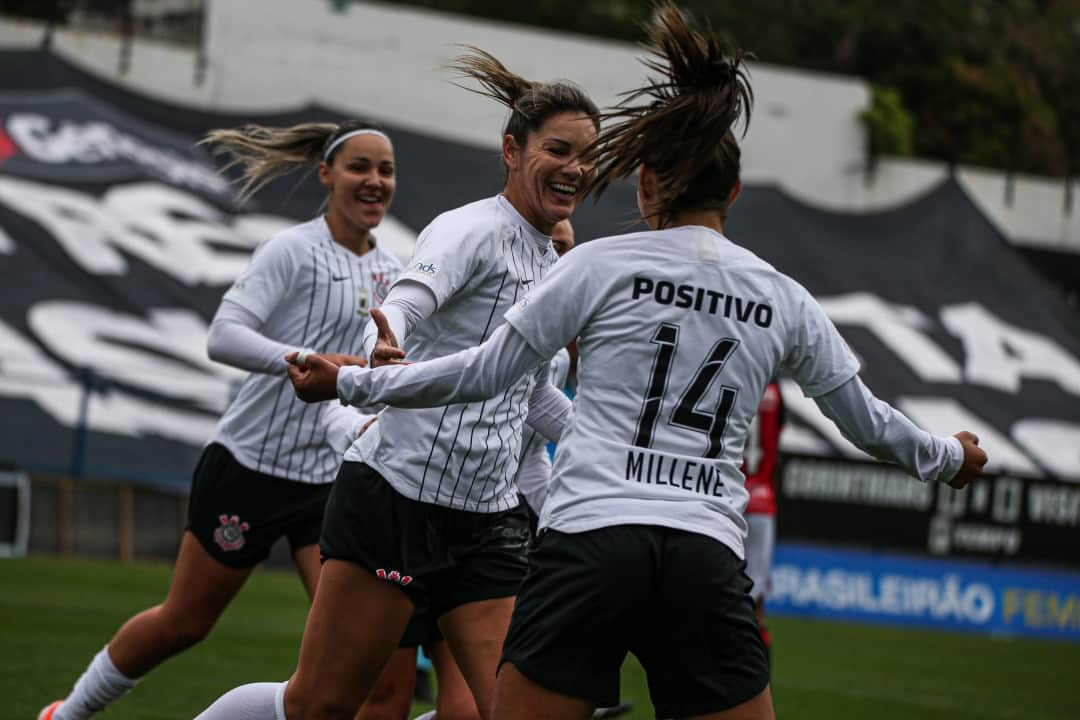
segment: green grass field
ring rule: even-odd
[[[771,622],[774,639],[774,697],[779,717],[806,720],[941,718],[960,720],[980,718],[1021,718],[1035,720],[1080,719],[1080,645],[891,629],[779,618]],[[171,571],[166,565],[35,558],[0,561],[0,720],[33,719],[43,704],[64,694],[92,656],[126,617],[162,599]],[[188,720],[224,691],[242,682],[286,679],[294,666],[307,603],[297,579],[289,573],[258,571],[207,641],[152,672],[137,690],[100,717],[111,720]],[[636,704],[635,718],[653,718],[640,667],[631,659],[623,669],[623,696]]]

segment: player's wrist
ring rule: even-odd
[[[306,365],[308,357],[314,354],[318,354],[317,350],[307,347],[297,348],[294,350],[297,354],[294,363],[298,365]]]
[[[366,367],[354,365],[339,367],[334,369],[334,388],[341,405],[353,405],[352,400],[358,389],[357,384],[358,378],[364,373],[370,370]],[[363,403],[356,403],[359,405]]]

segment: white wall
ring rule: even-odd
[[[85,68],[153,96],[184,104],[228,110],[280,109],[312,100],[439,137],[489,148],[496,148],[506,113],[494,102],[457,88],[443,65],[460,50],[454,43],[474,44],[492,52],[516,72],[535,79],[571,78],[583,86],[601,106],[613,104],[619,91],[635,86],[644,75],[635,45],[444,14],[358,2],[337,14],[325,0],[207,0],[207,65],[204,83],[195,85],[195,54],[189,50],[145,42],[134,43],[130,72],[118,78],[119,39],[110,36],[68,31],[56,33],[55,50]],[[942,163],[896,158],[882,158],[871,177],[865,173],[865,133],[857,117],[869,102],[868,84],[860,79],[793,70],[757,63],[750,68],[757,101],[751,127],[744,144],[744,176],[747,181],[775,183],[806,202],[838,210],[869,211],[905,203],[946,176]],[[961,167],[957,177],[991,219],[1013,242],[1080,252],[1080,197],[1075,212],[1064,213],[1064,187],[1060,181],[1030,177],[1017,178],[1008,204],[1004,173]],[[0,45],[34,45],[40,37],[40,26],[0,21]]]

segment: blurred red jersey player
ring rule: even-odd
[[[764,617],[764,602],[768,587],[775,541],[777,511],[775,477],[779,463],[779,440],[784,421],[784,407],[779,385],[774,379],[766,387],[758,411],[751,424],[744,449],[744,471],[749,498],[745,514],[748,527],[746,542],[746,570],[753,583],[751,594],[754,600],[756,614],[766,648],[772,648]]]

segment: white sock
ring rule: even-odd
[[[287,683],[283,682],[274,683],[264,682],[243,685],[229,691],[217,699],[214,703],[195,718],[195,720],[286,720],[284,709],[284,694]]]
[[[113,702],[129,692],[138,684],[139,679],[128,678],[117,669],[109,656],[107,646],[93,658],[86,670],[76,683],[69,695],[53,714],[54,720],[87,720]]]
[[[414,718],[414,720],[435,720],[436,716],[436,710],[431,710]]]

